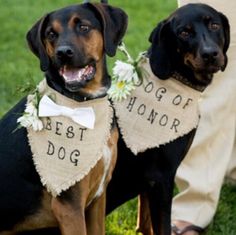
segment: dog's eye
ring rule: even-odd
[[[180,32],[179,35],[181,38],[186,39],[190,36],[190,32],[189,32],[185,30],[184,30]]]
[[[209,25],[209,29],[214,30],[215,31],[220,29],[220,25],[217,23],[210,23]]]
[[[56,39],[57,35],[55,32],[51,31],[47,32],[47,36],[46,34],[48,40],[52,42],[53,41]]]
[[[88,25],[80,25],[79,27],[79,31],[83,33],[84,33],[88,32],[90,28],[89,27]]]

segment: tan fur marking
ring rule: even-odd
[[[80,20],[81,20],[83,24],[89,25],[91,24],[90,21],[83,19],[77,14],[73,14],[70,19],[68,23],[68,28],[74,29],[72,28],[74,28],[76,23]]]
[[[112,158],[110,166],[109,172],[107,176],[107,183],[111,180],[112,176],[112,173],[115,167],[116,162],[117,158],[117,141],[118,143],[119,133],[117,127],[113,128],[113,129],[111,133],[110,139],[108,141],[108,147],[109,147],[112,154]]]
[[[8,232],[2,231],[4,232],[0,232],[0,235],[15,235],[17,233],[10,231],[12,232]]]
[[[187,66],[190,61],[191,64],[195,64],[195,59],[193,55],[189,53],[186,53],[184,57],[184,62]]]
[[[152,229],[152,225],[150,213],[148,197],[147,197],[146,193],[145,193],[138,195],[138,209],[137,222],[136,231],[146,235],[154,235],[154,233]]]
[[[48,56],[52,58],[54,54],[54,48],[51,44],[51,43],[46,40],[44,40],[45,48]]]
[[[52,22],[53,29],[55,32],[60,33],[63,31],[63,28],[60,22],[61,21],[55,20]]]
[[[97,61],[96,66],[96,72],[95,79],[94,79],[88,83],[86,87],[82,89],[82,92],[92,94],[99,90],[100,87],[101,89],[102,83],[101,85],[102,77],[103,77],[102,70],[103,66],[102,59],[104,52],[104,45],[103,38],[102,34],[98,31],[93,29],[90,33],[89,38],[83,39],[79,42],[83,44],[86,51],[85,50],[87,58],[91,57],[95,59]]]
[[[89,38],[83,39],[83,44],[86,49],[86,52],[88,57],[92,56],[98,61],[103,58],[102,57],[104,52],[104,47],[103,38],[102,34],[98,31],[96,30],[92,30],[89,34]]]

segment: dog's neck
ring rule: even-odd
[[[207,85],[196,84],[198,83],[192,82],[195,80],[190,80],[189,77],[183,75],[176,71],[170,76],[177,80],[186,85],[192,88],[201,92],[203,92],[205,90],[206,86]]]
[[[47,81],[47,83],[50,87],[58,92],[63,95],[74,100],[81,102],[87,100],[91,100],[97,98],[101,98],[107,95],[107,91],[109,88],[111,84],[111,79],[109,74],[108,73],[106,63],[106,58],[104,57],[102,61],[102,65],[100,69],[100,72],[95,74],[95,75],[94,79],[99,80],[101,80],[101,86],[98,92],[96,92],[96,94],[85,93],[83,88],[81,88],[81,91],[75,92],[71,92],[65,88],[65,85],[63,79],[59,74],[58,70],[52,67],[44,73]],[[100,76],[99,78],[97,77],[96,76]]]

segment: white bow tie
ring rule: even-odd
[[[93,129],[95,124],[95,115],[94,111],[92,107],[88,107],[76,108],[74,109],[59,105],[53,102],[48,96],[44,95],[40,101],[39,104],[39,117],[61,116],[69,117],[71,119],[75,122],[81,125],[90,129]]]

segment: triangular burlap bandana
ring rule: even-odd
[[[94,129],[87,129],[66,117],[61,116],[57,117],[43,118],[44,130],[36,132],[29,128],[28,131],[28,136],[36,169],[40,176],[42,184],[46,186],[47,190],[52,193],[53,197],[59,195],[62,191],[66,190],[77,182],[84,178],[95,165],[102,156],[104,147],[107,143],[110,133],[113,111],[106,97],[89,101],[79,102],[70,99],[47,87],[44,94],[53,97],[54,103],[71,108],[86,107],[92,107],[94,110],[96,118]]]
[[[152,72],[148,62],[144,62],[141,66],[144,75],[148,75],[143,78],[143,84],[137,87],[128,98],[119,102],[114,102],[116,113],[123,138],[126,144],[131,150],[135,154],[142,152],[149,148],[153,148],[170,142],[181,136],[186,134],[198,125],[199,117],[198,103],[201,92],[200,92],[185,85],[173,78],[166,80],[159,80]]]

